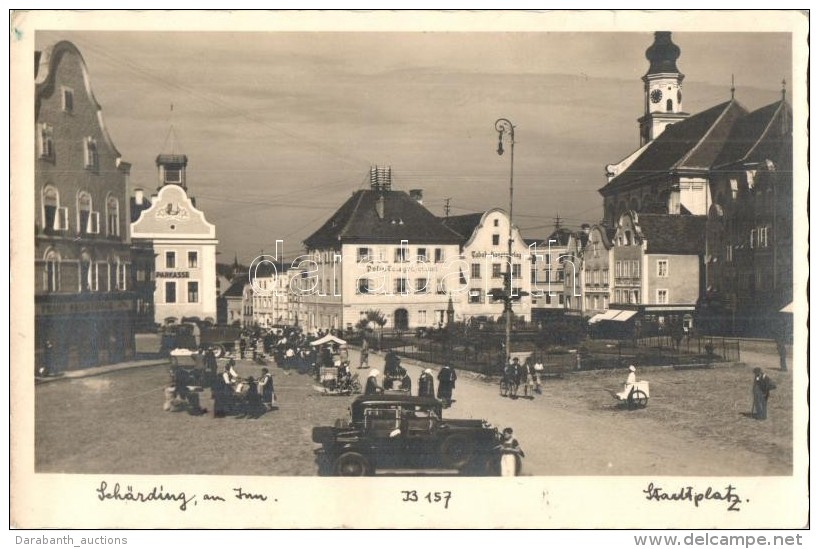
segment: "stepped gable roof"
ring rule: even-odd
[[[667,127],[626,170],[610,181],[601,191],[609,191],[619,189],[637,181],[661,173],[688,168],[697,169],[710,168],[722,150],[735,122],[748,112],[740,105],[733,100],[715,106]]]
[[[641,214],[637,215],[637,224],[642,235],[648,242],[646,253],[656,254],[687,255],[697,255],[705,253],[705,227],[707,216],[663,214]]]
[[[442,223],[447,227],[461,236],[463,241],[469,240],[477,226],[480,224],[485,212],[466,214],[441,218]]]
[[[720,154],[714,164],[716,168],[740,162],[763,162],[767,159],[779,159],[786,150],[789,157],[790,145],[792,141],[792,116],[789,106],[783,101],[778,101],[752,112],[736,122]]]
[[[413,243],[446,244],[461,244],[462,238],[460,234],[443,225],[438,218],[404,191],[382,190],[357,190],[328,220],[325,224],[304,241],[307,249],[337,248],[343,243],[385,243],[400,244],[401,239]]]
[[[242,297],[245,285],[249,284],[248,283],[248,274],[241,274],[232,280],[230,285],[228,289],[221,295],[224,297]]]

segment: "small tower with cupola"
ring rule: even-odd
[[[687,117],[688,113],[682,111],[682,82],[685,76],[677,69],[676,62],[680,55],[680,48],[671,41],[671,32],[665,31],[656,31],[654,42],[646,51],[646,57],[650,63],[649,71],[643,76],[644,88],[644,115],[638,120],[640,127],[640,145],[642,146],[655,139],[669,126]]]

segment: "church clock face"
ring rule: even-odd
[[[664,95],[660,89],[655,89],[651,91],[650,96],[652,103],[659,103]]]

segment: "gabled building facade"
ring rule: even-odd
[[[514,316],[526,321],[531,320],[532,287],[530,272],[532,268],[529,246],[521,236],[517,227],[512,227],[512,260],[508,260],[508,247],[510,223],[508,215],[503,209],[495,208],[482,213],[448,217],[442,220],[443,224],[462,236],[461,258],[468,268],[464,274],[465,288],[454,296],[455,320],[467,322],[474,318],[499,320],[503,317],[504,302],[493,297],[505,292],[505,278],[511,262],[511,285],[513,296],[519,296],[512,306]]]
[[[194,318],[215,322],[217,317],[216,296],[216,247],[217,243],[215,226],[206,220],[203,212],[197,209],[192,198],[188,196],[186,178],[187,156],[178,154],[160,154],[156,160],[160,185],[157,193],[131,226],[132,237],[136,241],[148,244],[153,248],[155,263],[154,319],[157,324],[178,322],[185,318]]]
[[[718,159],[712,173],[711,185],[715,203],[709,208],[706,259],[706,303],[721,331],[731,333],[738,332],[770,336],[770,324],[778,322],[778,311],[793,300],[793,174],[792,151],[792,113],[784,99],[753,112],[735,125],[728,145]]]
[[[612,277],[610,309],[598,321],[637,322],[637,333],[644,335],[660,332],[674,324],[689,328],[693,327],[695,312],[702,293],[702,264],[705,246],[705,216],[657,214],[640,214],[629,211],[620,217],[615,231],[611,255]],[[623,311],[613,315],[612,311]]]
[[[35,365],[46,365],[55,371],[100,365],[130,358],[134,355],[134,329],[136,302],[133,285],[127,205],[130,165],[124,161],[108,134],[100,106],[93,93],[88,69],[79,50],[71,42],[61,41],[35,55],[34,169],[35,201]]]

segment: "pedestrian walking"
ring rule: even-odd
[[[360,362],[359,369],[364,369],[368,368],[369,350],[369,346],[366,338],[363,338],[362,345],[360,355]]]
[[[261,372],[262,374],[258,380],[259,392],[261,396],[261,400],[267,411],[273,410],[277,406],[272,376],[267,368],[262,368]]]
[[[511,365],[510,372],[510,385],[509,396],[514,399],[518,399],[518,393],[520,381],[521,370],[521,366],[518,357],[514,357]]]
[[[542,394],[541,385],[541,375],[544,370],[544,366],[541,360],[537,360],[534,364],[533,369],[533,374],[532,376],[534,384],[534,391],[538,394]]]
[[[455,387],[457,376],[454,369],[449,365],[445,365],[440,371],[438,375],[438,391],[437,395],[439,400],[442,400],[446,407],[450,406],[452,401],[452,392]]]
[[[434,398],[435,394],[434,387],[434,380],[431,369],[425,369],[419,378],[418,385],[418,396],[421,397],[425,396]]]
[[[770,391],[776,388],[776,384],[758,367],[753,370],[754,373],[752,414],[755,419],[760,420],[767,420],[767,403],[770,395]]]
[[[45,341],[43,356],[43,362],[37,372],[39,376],[46,377],[55,373],[54,364],[54,347],[50,339]]]

